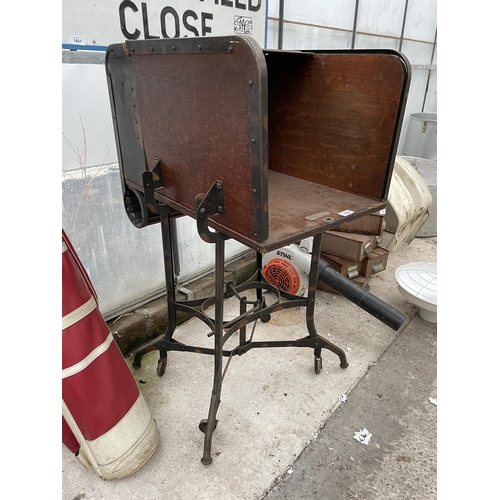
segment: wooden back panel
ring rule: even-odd
[[[379,50],[342,50],[292,54],[270,51],[266,56],[268,68],[269,116],[269,168],[273,170],[344,191],[377,200],[386,199],[390,181],[409,83],[409,65],[403,56],[395,51]]]

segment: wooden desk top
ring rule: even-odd
[[[337,227],[344,223],[368,214],[377,212],[386,207],[386,202],[370,199],[273,171],[269,171],[268,183],[269,191],[268,207],[269,215],[269,238],[261,243],[220,224],[217,217],[209,217],[209,226],[253,249],[262,253],[272,251],[286,245]],[[173,205],[158,195],[159,200],[179,210],[179,206]],[[185,209],[180,212],[195,218],[195,213]]]

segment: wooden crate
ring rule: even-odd
[[[388,260],[389,253],[390,252],[380,247],[375,247],[372,251],[370,255],[363,261],[362,265],[362,269],[360,274],[364,276],[369,278],[374,274],[378,273],[386,269]]]
[[[346,233],[338,231],[325,231],[322,244],[322,252],[333,255],[360,262],[370,254],[376,245],[376,237],[372,235],[365,235],[354,233]]]
[[[347,278],[352,279],[362,274],[363,270],[363,264],[364,260],[361,262],[355,261],[334,255],[322,253],[321,258],[331,266],[335,270],[344,276],[349,277]]]
[[[370,278],[365,276],[357,276],[359,277],[353,279],[352,282],[355,283],[364,289],[369,290],[369,284]]]
[[[336,230],[342,232],[355,233],[368,235],[383,236],[384,227],[385,209],[379,212],[361,217],[352,221],[341,224]]]

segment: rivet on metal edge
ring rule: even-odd
[[[173,52],[174,51],[176,51],[176,47],[174,44],[172,47]]]
[[[348,183],[348,187],[351,188],[353,187],[353,184],[352,183]]]
[[[150,47],[150,51],[153,52],[154,52],[154,47]]]
[[[199,51],[200,50],[202,49],[202,45],[198,45],[197,47]]]
[[[356,169],[356,165],[354,164],[352,164],[351,167],[352,170],[355,170]]]
[[[255,143],[256,141],[255,137],[254,139],[253,137],[251,140],[252,143]]]
[[[255,85],[254,84],[254,81],[253,80],[249,80],[248,84],[251,86]]]
[[[231,54],[234,50],[233,47],[230,46],[228,50]]]

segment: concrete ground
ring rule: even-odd
[[[323,351],[323,371],[317,376],[313,370],[313,350],[303,348],[255,349],[231,361],[222,389],[222,400],[217,416],[219,423],[213,438],[213,463],[207,467],[201,464],[204,434],[197,429],[199,421],[207,417],[213,376],[212,358],[206,355],[170,352],[164,377],[156,376],[157,352],[144,355],[141,369],[132,371],[161,432],[159,446],[147,463],[129,478],[104,482],[94,472],[86,470],[64,446],[62,454],[62,500],[136,499],[147,500],[179,499],[266,500],[315,498],[331,500],[344,499],[403,499],[424,500],[437,498],[436,430],[437,426],[437,326],[418,317],[418,308],[407,302],[397,289],[393,273],[399,266],[411,262],[437,262],[437,238],[418,238],[390,252],[387,269],[371,278],[369,291],[408,316],[406,322],[395,332],[343,297],[319,291],[316,302],[315,321],[318,333],[345,350],[350,367],[341,370],[338,357],[329,351]],[[306,335],[305,310],[295,308],[274,313],[269,323],[256,323],[255,340],[297,339]],[[210,346],[213,340],[206,337],[207,327],[197,319],[179,325],[176,336],[180,341]],[[365,445],[353,437],[365,428],[372,436]],[[229,299],[224,306],[228,318],[237,314],[236,304]]]
[[[378,361],[366,373],[349,395],[347,400],[332,416],[322,430],[317,439],[308,446],[293,465],[293,471],[266,496],[265,500],[318,498],[327,499],[433,499],[437,498],[437,459],[436,455],[437,423],[437,407],[431,403],[431,397],[437,404],[436,369],[436,328],[429,327],[421,318],[415,317],[392,343]],[[354,432],[366,429],[371,433],[370,443],[363,445],[353,438]]]

